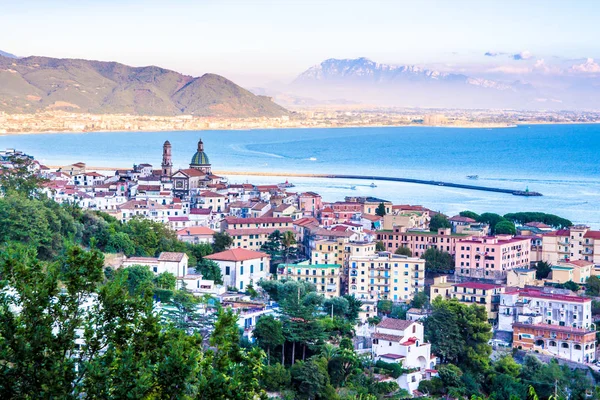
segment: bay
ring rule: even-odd
[[[525,125],[512,128],[485,129],[420,127],[356,128],[157,132],[108,132],[59,134],[0,135],[0,148],[16,148],[34,156],[44,164],[61,165],[81,161],[91,166],[118,167],[123,168],[145,162],[158,166],[161,161],[163,141],[169,140],[173,147],[173,160],[176,168],[185,168],[195,151],[198,139],[203,138],[206,151],[215,170],[238,171],[315,173],[378,175],[435,180],[541,192],[544,197],[526,198],[504,194],[443,187],[390,182],[374,182],[378,187],[372,188],[369,181],[335,180],[320,178],[290,178],[298,191],[311,190],[321,193],[326,201],[340,200],[349,195],[374,196],[405,204],[420,204],[452,215],[465,209],[481,212],[545,211],[556,214],[600,229],[600,125]],[[259,176],[229,176],[231,182],[278,183],[286,178]],[[479,175],[479,180],[468,180],[466,175]]]

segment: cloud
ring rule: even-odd
[[[483,55],[486,56],[491,57],[495,57],[501,54],[497,52],[487,52]]]
[[[600,73],[600,64],[596,63],[593,58],[587,58],[586,62],[579,64],[573,65],[570,69],[570,71],[577,73]]]
[[[525,60],[529,59],[534,56],[530,52],[526,50],[516,54],[513,54],[512,57],[515,60]]]

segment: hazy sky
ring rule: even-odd
[[[525,51],[547,60],[553,57],[572,58],[600,57],[600,1],[507,0],[497,1],[474,0],[402,1],[304,0],[300,1],[148,0],[0,0],[0,49],[22,56],[33,55],[111,60],[137,66],[153,64],[194,75],[210,72],[219,73],[247,84],[267,79],[288,79],[327,58],[351,58],[364,56],[380,62],[395,63],[491,63],[495,57],[483,57],[484,52],[516,54]]]

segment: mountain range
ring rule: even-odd
[[[132,67],[114,62],[105,62],[75,59],[61,59],[35,56],[23,58],[7,57],[4,52],[0,57],[0,111],[12,113],[27,113],[48,110],[61,110],[75,112],[132,114],[139,115],[191,115],[207,117],[278,117],[289,113],[286,109],[276,104],[268,97],[255,95],[222,76],[211,74],[194,77],[154,66]]]
[[[484,76],[471,76],[457,72],[445,72],[434,69],[412,65],[394,65],[378,63],[366,58],[355,59],[328,59],[302,73],[290,84],[284,88],[278,87],[272,91],[267,90],[262,93],[275,93],[276,100],[287,105],[286,99],[292,99],[292,104],[299,99],[313,98],[313,103],[326,103],[334,99],[343,99],[349,102],[386,106],[446,108],[504,108],[527,109],[587,109],[600,107],[600,80],[594,76],[589,77],[573,76],[566,74],[551,76],[547,74],[529,75],[537,77],[537,81],[529,81],[525,79],[499,80]]]

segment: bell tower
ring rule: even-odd
[[[171,152],[171,145],[169,141],[165,141],[163,148],[163,155],[161,167],[162,169],[162,175],[163,179],[169,180],[172,174],[172,165],[173,167]]]

